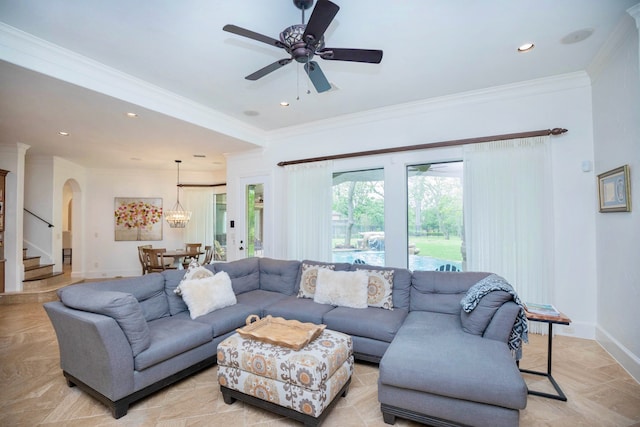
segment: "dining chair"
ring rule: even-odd
[[[212,245],[209,245],[205,246],[205,257],[203,263],[203,265],[210,264],[212,260],[213,256],[213,247]]]
[[[144,248],[143,251],[145,255],[146,261],[148,264],[147,273],[156,272],[160,272],[169,269],[176,269],[177,267],[170,265],[168,265],[167,261],[169,258],[164,258],[164,253],[166,252],[166,248]]]
[[[144,245],[138,246],[138,254],[142,269],[142,275],[146,274],[148,270],[148,264],[146,260],[146,257],[143,251],[143,249],[148,249],[152,248],[152,245],[148,244],[149,245]]]
[[[214,243],[214,260],[221,261],[225,260],[225,250],[217,240],[215,240]]]
[[[190,263],[195,259],[199,262],[199,258],[202,244],[198,243],[186,243],[185,246],[187,256],[184,257],[183,261],[183,265],[186,269]]]

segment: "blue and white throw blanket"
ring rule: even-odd
[[[464,311],[468,313],[472,311],[478,304],[483,297],[493,291],[504,291],[513,296],[513,301],[520,306],[520,311],[517,317],[511,332],[508,343],[509,347],[513,352],[517,352],[520,348],[523,342],[528,342],[528,325],[523,303],[511,285],[505,279],[500,276],[495,274],[491,274],[474,285],[469,289],[465,297],[461,300],[461,304]]]

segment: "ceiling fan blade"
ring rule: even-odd
[[[292,61],[292,58],[285,58],[277,61],[249,75],[245,77],[245,79],[254,81],[259,79],[272,72],[279,69],[285,65],[286,65]]]
[[[321,39],[324,33],[338,12],[340,7],[328,0],[317,0],[316,5],[310,17],[303,34],[302,40],[312,44],[316,41]]]
[[[228,24],[223,27],[223,30],[232,33],[268,44],[275,46],[275,47],[284,48],[284,46],[281,41],[272,38],[231,24]]]
[[[322,59],[329,60],[350,61],[355,62],[376,63],[380,63],[383,55],[383,50],[355,49],[331,48],[325,48],[316,52]]]
[[[310,61],[312,62],[305,63],[304,68],[311,81],[316,89],[318,93],[322,93],[331,89],[331,86],[321,69],[318,63],[314,61]]]

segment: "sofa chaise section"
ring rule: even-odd
[[[380,363],[378,395],[385,422],[393,424],[398,416],[423,423],[436,425],[515,426],[519,425],[519,410],[526,406],[527,390],[507,341],[521,307],[513,302],[505,301],[482,313],[482,319],[476,319],[475,327],[482,323],[482,332],[475,334],[465,331],[463,321],[467,317],[462,312],[460,302],[470,287],[490,274],[484,273],[414,272],[411,293],[411,310]]]

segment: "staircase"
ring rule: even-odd
[[[23,261],[25,272],[22,292],[10,292],[0,293],[0,305],[31,302],[37,302],[42,303],[57,300],[57,290],[70,284],[82,282],[82,279],[71,279],[70,275],[65,272],[53,272],[54,264],[41,264],[40,256],[27,256],[27,249],[23,249]]]

